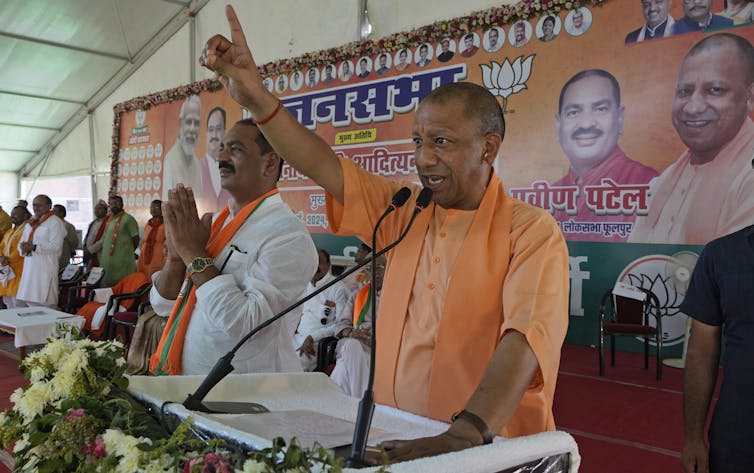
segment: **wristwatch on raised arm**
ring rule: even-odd
[[[196,273],[201,273],[214,264],[214,259],[207,257],[195,257],[190,263],[187,268],[189,275],[192,275]]]

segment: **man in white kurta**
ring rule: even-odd
[[[335,336],[338,330],[335,324],[336,319],[343,319],[351,321],[353,312],[353,301],[349,289],[340,281],[304,303],[302,316],[294,338],[294,344],[297,348],[301,361],[302,368],[306,371],[311,371],[315,368],[317,357],[317,348],[318,342],[327,337]],[[325,250],[318,249],[319,261],[318,269],[307,288],[307,295],[324,286],[336,278],[330,272],[331,265],[329,255]]]
[[[18,246],[19,252],[24,258],[24,268],[16,297],[18,306],[41,306],[56,307],[58,300],[58,260],[61,253],[66,232],[63,221],[51,212],[52,202],[47,195],[39,195],[34,198],[33,203],[34,216],[25,229]]]
[[[371,284],[366,284],[355,296],[353,308],[354,315],[349,319],[340,317],[335,321],[336,335],[340,339],[336,348],[336,364],[330,376],[333,382],[340,386],[347,395],[354,397],[361,397],[367,386],[371,362],[372,342],[372,306],[375,296],[372,290]],[[382,256],[377,259],[375,271],[377,292],[375,309],[379,306],[379,302],[387,261],[386,257]],[[366,278],[371,278],[371,265],[367,265],[361,273]]]
[[[223,187],[229,190],[233,198],[230,215],[225,224],[239,211],[236,203],[245,205],[259,198],[265,190],[273,193],[261,201],[215,258],[211,268],[190,274],[196,285],[196,303],[187,329],[181,358],[182,374],[207,374],[221,356],[228,352],[250,331],[303,296],[308,282],[316,271],[317,259],[316,249],[306,228],[275,191],[280,161],[255,127],[242,121],[227,132],[224,149],[219,157]],[[258,333],[240,348],[232,361],[236,373],[301,371],[301,366],[293,346],[292,337],[301,314],[300,307]],[[177,229],[175,205],[187,196],[186,190],[179,186],[162,206],[168,232],[168,256],[163,270],[154,274],[150,300],[157,314],[170,314],[175,302],[160,293],[160,287],[177,289],[176,284],[166,284],[173,266],[185,269],[196,259],[204,259],[201,238]],[[274,173],[268,165],[273,160]],[[198,219],[195,211],[191,218]],[[199,223],[193,220],[194,229]]]

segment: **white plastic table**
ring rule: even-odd
[[[0,331],[14,335],[14,345],[18,350],[18,357],[1,349],[0,352],[18,359],[23,359],[26,355],[26,346],[44,344],[49,337],[53,335],[58,324],[71,325],[81,329],[86,321],[83,317],[45,307],[25,307],[0,310]]]

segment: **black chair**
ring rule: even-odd
[[[69,306],[70,288],[78,284],[83,280],[85,273],[83,265],[69,264],[60,270],[58,283],[59,287],[58,307],[65,309]]]
[[[66,303],[63,307],[66,312],[75,313],[82,306],[92,298],[94,289],[99,288],[106,272],[103,267],[92,267],[87,270],[79,281],[75,284],[68,288]]]
[[[662,317],[659,300],[655,294],[648,290],[619,283],[616,287],[605,292],[601,299],[600,306],[599,329],[599,375],[604,377],[604,338],[606,334],[610,337],[611,353],[611,366],[615,366],[615,336],[643,337],[644,341],[644,368],[648,370],[649,362],[649,340],[654,338],[656,345],[656,374],[657,380],[662,380]],[[655,325],[650,325],[650,317],[654,319]]]
[[[334,367],[336,358],[336,349],[338,341],[337,337],[325,337],[318,342],[317,357],[316,365],[313,371],[316,372],[322,372],[329,375]]]
[[[148,301],[139,303],[136,312],[131,311],[117,312],[113,315],[111,328],[112,330],[110,338],[116,338],[119,334],[119,329],[122,329],[124,340],[124,356],[128,359],[128,354],[134,331],[138,321],[139,316],[143,315],[147,310],[151,309],[151,305]],[[151,288],[151,284],[143,289],[147,294]]]
[[[138,310],[144,306],[148,301],[148,295],[152,285],[150,282],[141,286],[135,291],[127,293],[115,294],[111,295],[108,299],[105,311],[105,328],[103,334],[107,339],[115,339],[117,328],[118,324],[125,327],[135,327],[139,314]],[[131,331],[126,329],[126,346],[130,341]],[[127,310],[118,310],[122,306]],[[120,320],[117,324],[113,321]],[[113,310],[116,311],[111,315]]]

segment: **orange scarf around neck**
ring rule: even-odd
[[[196,303],[196,288],[193,284],[190,276],[187,271],[183,286],[174,305],[156,351],[150,358],[150,373],[158,375],[182,375],[182,355],[185,339],[192,313]],[[212,226],[209,240],[206,246],[206,250],[210,258],[216,258],[225,247],[251,214],[269,197],[278,193],[278,189],[273,189],[245,206],[240,211],[227,225],[222,227],[230,212],[228,205],[219,214]]]

